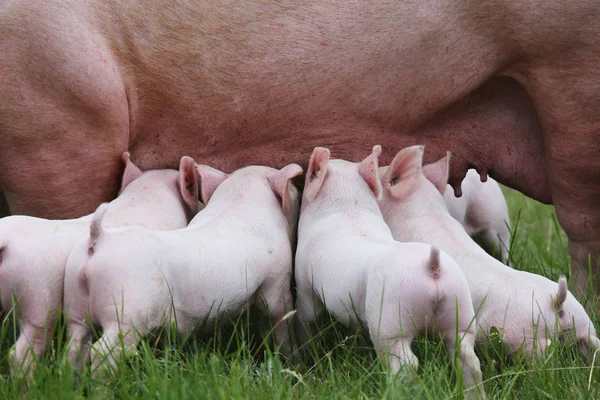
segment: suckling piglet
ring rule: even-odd
[[[473,350],[476,329],[473,306],[465,277],[458,266],[448,255],[429,245],[418,243],[402,243],[395,241],[380,212],[377,201],[381,191],[377,170],[381,146],[375,146],[371,155],[359,163],[331,159],[327,148],[315,148],[310,160],[303,196],[299,225],[295,275],[297,287],[297,331],[303,343],[325,309],[344,325],[351,327],[361,324],[367,327],[372,341],[380,357],[396,372],[403,366],[418,366],[418,360],[410,348],[414,337],[429,330],[444,337],[447,350],[451,355],[458,348],[458,360],[462,365],[466,387],[472,388],[481,382],[480,363]]]
[[[454,258],[463,271],[468,282],[477,316],[479,330],[476,341],[480,344],[488,344],[492,327],[496,327],[509,351],[525,350],[525,354],[543,353],[553,339],[576,341],[583,353],[600,348],[600,343],[593,325],[583,307],[567,289],[566,279],[562,276],[557,283],[539,275],[509,268],[482,250],[468,235],[458,221],[450,216],[441,194],[446,187],[449,168],[449,154],[438,162],[422,167],[424,146],[413,146],[400,151],[387,169],[381,169],[384,194],[379,204],[384,217],[396,240],[409,242],[418,241],[437,246]]]
[[[34,357],[39,358],[51,339],[57,315],[63,304],[63,283],[68,256],[78,242],[88,237],[92,215],[70,220],[52,220],[23,216],[6,217],[0,221],[0,301],[5,312],[15,307],[21,333],[11,351],[11,368],[13,372],[26,371]],[[190,188],[189,182],[194,179],[194,161],[188,157],[181,158],[180,170],[154,170],[143,173],[130,161],[129,152],[122,155],[125,167],[119,196],[107,206],[105,222],[107,227],[124,226],[143,226],[155,229],[175,229],[185,227],[198,209],[198,192]]]
[[[182,335],[200,328],[209,329],[238,315],[253,304],[268,315],[273,326],[275,339],[284,355],[291,354],[291,345],[284,316],[293,310],[290,282],[292,271],[292,247],[294,242],[299,204],[297,191],[290,180],[303,172],[297,164],[291,164],[280,170],[258,166],[245,167],[229,175],[205,165],[198,165],[201,197],[206,206],[185,229],[167,232],[139,228],[103,229],[103,218],[106,208],[102,205],[93,216],[90,241],[78,246],[69,258],[69,270],[78,271],[66,288],[65,299],[81,306],[78,312],[69,316],[69,328],[73,335],[70,361],[77,361],[77,349],[81,350],[82,361],[88,363],[90,354],[94,376],[102,376],[108,367],[116,368],[123,347],[126,352],[132,350],[144,335],[172,321]],[[102,329],[103,335],[91,348],[87,345],[92,333],[88,320]]]

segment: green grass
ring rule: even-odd
[[[58,339],[40,362],[26,393],[24,381],[10,377],[7,352],[17,336],[13,318],[5,315],[0,331],[0,400],[22,397],[50,399],[91,398],[166,398],[170,399],[197,398],[242,398],[261,399],[284,398],[348,398],[433,399],[462,398],[460,380],[440,343],[421,339],[413,346],[421,364],[417,376],[394,376],[383,368],[364,333],[350,331],[333,322],[326,323],[321,332],[309,345],[310,356],[303,367],[292,367],[270,353],[269,346],[263,346],[262,330],[248,322],[249,316],[241,316],[236,327],[205,336],[184,340],[167,331],[157,337],[144,340],[134,355],[121,363],[119,372],[106,383],[93,381],[88,371],[76,373],[60,362],[63,355],[63,340]],[[553,343],[546,358],[527,362],[517,359],[507,361],[491,352],[479,352],[488,397],[502,399],[600,399],[600,372],[591,369],[572,346],[565,348]],[[517,225],[512,252],[512,263],[515,268],[536,272],[555,280],[562,274],[568,274],[568,253],[566,236],[559,227],[552,207],[541,205],[515,192],[506,190],[513,226]],[[598,316],[592,316],[596,326],[600,326]],[[58,327],[58,332],[64,334],[62,327]]]

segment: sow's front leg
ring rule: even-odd
[[[119,177],[122,167],[119,155],[127,149],[129,141],[129,115],[126,91],[117,66],[103,37],[74,14],[79,12],[56,1],[45,5],[16,5],[7,12],[11,15],[0,14],[0,124],[0,185],[12,213],[51,218],[72,218],[91,213],[100,202],[109,200],[117,194]]]

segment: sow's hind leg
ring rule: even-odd
[[[57,9],[61,6],[59,2],[40,7],[32,5],[25,11],[11,10],[12,17],[0,16],[0,134],[0,185],[12,213],[52,218],[64,218],[77,217],[92,212],[100,202],[109,200],[117,193],[119,176],[122,168],[120,155],[128,146],[129,114],[125,88],[107,44],[101,36],[72,15],[75,11]]]
[[[597,68],[597,63],[600,45],[596,45],[578,53],[572,57],[566,54],[560,65],[553,59],[545,65],[542,59],[537,66],[532,67],[530,83],[523,83],[532,94],[544,133],[545,153],[548,167],[547,176],[559,222],[569,237],[569,246],[572,264],[571,278],[576,296],[581,301],[589,307],[597,302],[600,289],[599,263],[600,259],[600,120],[597,115],[600,108],[600,90],[598,84],[600,77]]]

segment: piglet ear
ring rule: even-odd
[[[134,180],[144,173],[130,160],[130,153],[125,151],[122,155],[122,161],[125,167],[119,192],[120,195],[126,187]]]
[[[390,189],[398,183],[411,177],[421,170],[424,150],[424,145],[417,145],[402,149],[394,158],[383,176],[383,185],[388,189]]]
[[[436,162],[432,164],[429,164],[423,167],[423,172],[429,181],[431,181],[441,194],[443,195],[446,189],[449,176],[449,169],[451,156],[451,152],[447,150],[446,156]]]
[[[180,159],[179,174],[179,186],[180,192],[189,212],[193,215],[198,211],[198,178],[194,161],[191,157],[185,156]]]
[[[281,199],[284,212],[288,212],[291,206],[293,201],[289,186],[291,179],[302,174],[303,172],[302,168],[296,164],[289,164],[268,178],[272,188],[274,191]]]
[[[372,150],[372,154],[359,163],[359,173],[368,185],[374,194],[377,199],[379,199],[381,195],[381,183],[378,172],[378,158],[381,153],[382,149],[380,145],[375,145]]]
[[[200,183],[201,201],[206,205],[220,184],[228,178],[228,175],[216,169],[209,166],[199,164],[201,165],[195,165],[200,179]]]
[[[321,147],[316,147],[313,151],[310,159],[306,178],[305,182],[304,193],[308,201],[314,200],[322,185],[327,172],[327,165],[330,158],[330,153],[329,149]]]

